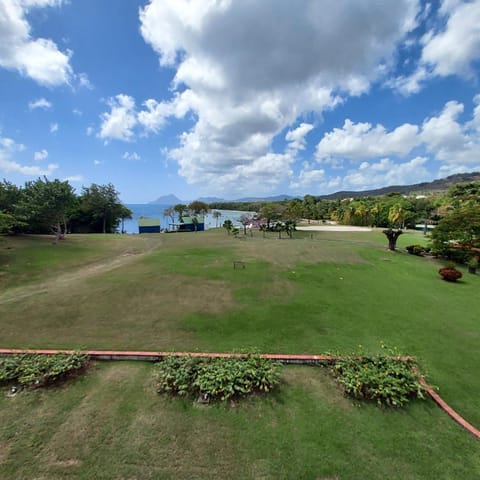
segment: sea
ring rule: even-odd
[[[125,219],[123,223],[123,232],[130,234],[138,234],[138,219],[140,216],[160,219],[160,225],[162,229],[168,229],[172,219],[163,216],[163,211],[168,207],[173,206],[166,204],[126,204],[126,207],[132,211],[132,219]],[[239,219],[241,215],[245,213],[253,215],[256,212],[249,212],[233,210],[216,210],[221,213],[221,217],[217,219],[214,218],[211,210],[205,217],[205,230],[222,226],[225,220],[231,220],[234,226],[241,226]],[[119,224],[119,230],[122,231],[122,224]]]

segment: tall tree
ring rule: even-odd
[[[283,208],[281,205],[273,203],[267,203],[260,208],[259,214],[262,219],[267,223],[267,228],[269,229],[272,222],[281,218],[283,212]]]
[[[223,224],[223,227],[226,231],[229,236],[233,228],[233,224],[231,220],[227,219],[228,220],[225,220]]]
[[[298,199],[293,199],[288,202],[283,217],[288,220],[290,220],[294,222],[298,222],[304,215],[304,207],[303,202]]]
[[[467,259],[480,249],[480,204],[474,205],[469,204],[456,209],[440,220],[438,224],[433,230],[431,235],[432,241],[432,250],[445,257],[463,261]]]
[[[124,227],[124,220],[127,219],[132,219],[133,212],[130,209],[123,205],[121,205],[119,209],[119,216],[121,220],[121,234],[126,233]]]
[[[104,185],[93,184],[89,187],[84,187],[80,199],[80,210],[86,217],[91,219],[91,226],[93,231],[99,231],[103,233],[114,233],[121,218],[125,216],[126,212],[126,208],[121,203],[119,199],[119,193],[111,183]]]
[[[180,221],[182,220],[184,213],[186,213],[188,211],[188,207],[186,205],[182,204],[177,204],[173,207],[174,209],[174,210],[177,214]]]
[[[188,206],[188,210],[194,214],[196,215],[201,214],[205,214],[208,212],[209,208],[208,204],[204,202],[200,201],[192,201]]]
[[[480,182],[473,182],[459,183],[451,187],[448,192],[448,197],[452,203],[453,207],[458,208],[462,206],[472,205],[476,205],[480,203]]]
[[[173,206],[169,206],[163,210],[163,216],[168,218],[170,219],[172,224],[174,224],[175,220],[175,207]]]
[[[389,215],[388,217],[390,222],[400,228],[403,228],[406,216],[406,213],[404,207],[399,203],[395,203],[389,210]]]
[[[35,181],[27,182],[23,190],[23,195],[18,210],[21,211],[29,226],[34,231],[49,231],[54,232],[56,244],[66,233],[66,226],[70,210],[75,201],[75,195],[73,189],[66,180],[63,182],[57,179],[50,181],[45,177],[43,180],[39,178]]]
[[[245,213],[241,215],[238,221],[242,224],[244,231],[244,235],[247,235],[247,231],[246,230],[247,226],[251,223],[252,217],[252,215],[250,214]]]
[[[222,215],[222,213],[220,211],[216,210],[214,211],[213,211],[212,215],[216,222],[216,228],[218,228],[218,223],[219,219]]]
[[[0,211],[0,235],[3,234],[7,234],[12,233],[13,229],[18,225],[18,223],[14,216],[8,213],[3,213],[5,212]]]
[[[0,185],[0,234],[9,233],[14,233],[22,230],[20,229],[26,226],[25,217],[19,209],[23,193],[22,189],[5,180]]]
[[[308,220],[317,219],[318,214],[316,200],[314,196],[310,195],[305,195],[304,199],[303,200],[303,214]]]

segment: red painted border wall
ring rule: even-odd
[[[94,350],[80,352],[100,360],[130,360],[157,361],[167,356],[176,356],[180,357],[187,356],[202,358],[215,358],[244,357],[248,354],[234,353],[216,353],[194,352],[154,352],[132,351],[101,351]],[[259,354],[260,357],[265,358],[284,363],[311,364],[316,364],[324,362],[329,362],[343,358],[352,358],[347,357],[328,355],[304,355],[282,354]],[[421,375],[419,380],[425,388],[430,397],[449,415],[458,423],[480,441],[480,431],[464,419],[447,404],[434,390],[425,380]],[[62,353],[71,354],[77,350],[28,349],[0,349],[0,355],[19,354],[41,354],[50,355]],[[396,357],[402,361],[412,361],[413,357]]]

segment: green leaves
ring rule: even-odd
[[[78,370],[84,367],[88,359],[86,355],[77,353],[71,354],[58,354],[52,355],[30,354],[25,354],[11,355],[0,357],[0,382],[7,381],[15,381],[22,385],[33,386],[41,386],[55,381],[74,371]]]
[[[382,354],[378,355],[351,357],[340,360],[336,360],[331,368],[331,372],[344,389],[345,394],[357,399],[376,401],[380,405],[386,405],[394,407],[399,407],[404,405],[412,398],[424,399],[424,388],[421,384],[413,362],[408,362],[389,355]]]
[[[182,396],[194,396],[205,394],[214,399],[227,400],[233,397],[243,396],[255,392],[268,392],[279,383],[279,366],[272,361],[253,355],[240,358],[210,358],[180,357],[167,357],[158,364],[156,372],[157,385],[159,393],[166,392]]]

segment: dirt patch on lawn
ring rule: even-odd
[[[11,445],[5,442],[1,442],[0,440],[0,465],[7,462],[8,459],[11,447]]]

